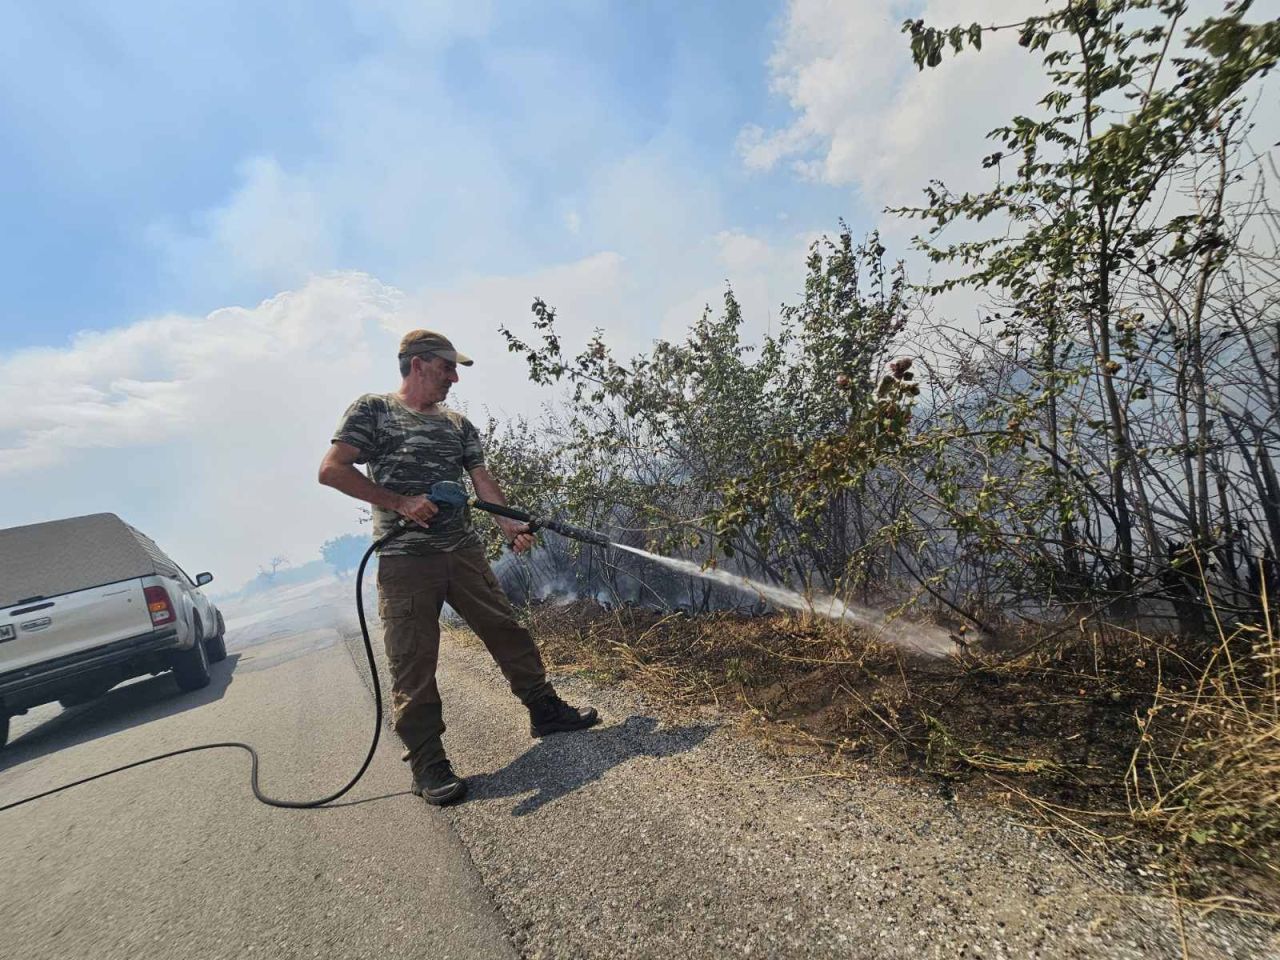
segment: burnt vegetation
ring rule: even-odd
[[[619,541],[805,592],[828,593],[953,631],[953,655],[925,660],[841,623],[771,611],[756,598],[623,555],[553,542],[505,571],[513,592],[527,600],[551,660],[635,682],[678,703],[735,707],[785,749],[815,749],[839,764],[877,762],[936,783],[943,793],[1009,801],[1085,851],[1123,849],[1156,862],[1209,908],[1264,909],[1280,881],[1280,662],[1275,605],[1280,589],[1280,275],[1274,129],[1255,129],[1254,117],[1280,50],[1280,23],[1258,20],[1243,1],[1191,24],[1180,1],[1059,2],[1023,22],[938,29],[915,20],[903,26],[918,67],[944,69],[947,55],[979,56],[984,37],[1009,32],[1043,67],[1050,93],[991,134],[988,190],[960,193],[933,181],[919,206],[893,211],[921,223],[919,282],[874,234],[859,242],[846,227],[810,248],[803,296],[782,308],[767,334],[750,337],[732,290],[677,343],[659,341],[645,354],[619,360],[601,336],[566,350],[552,305],[535,301],[531,333],[504,332],[536,381],[565,388],[564,402],[540,421],[490,426],[489,452],[514,502],[607,532]],[[979,322],[950,320],[957,290],[982,305]],[[567,595],[583,599],[569,606],[537,601]]]

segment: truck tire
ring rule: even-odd
[[[217,663],[223,661],[227,655],[225,643],[225,624],[220,611],[217,615],[217,632],[215,636],[208,639],[205,643],[209,663]]]
[[[210,666],[208,652],[202,638],[201,622],[197,618],[192,622],[196,640],[190,649],[178,651],[172,657],[172,671],[178,687],[186,693],[206,687],[210,682]]]

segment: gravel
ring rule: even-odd
[[[709,707],[692,716],[671,713],[628,690],[597,687],[580,679],[558,678],[556,687],[570,702],[597,705],[604,722],[591,731],[529,741],[526,713],[474,637],[459,633],[444,642],[439,669],[451,759],[472,788],[467,802],[442,812],[459,835],[521,954],[526,958],[809,957],[1139,958],[1184,956],[1178,925],[1168,900],[1141,888],[1119,867],[1100,871],[993,810],[970,808],[868,770],[858,779],[831,778],[815,760],[772,757],[734,731],[731,719]],[[1275,929],[1220,914],[1206,920],[1188,912],[1183,922],[1188,957],[1280,957]]]

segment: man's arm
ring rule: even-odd
[[[470,469],[469,474],[478,499],[505,506],[507,501],[499,485],[484,465]],[[534,534],[530,533],[527,525],[511,519],[494,515],[494,518],[508,541],[516,553],[521,553],[533,546],[535,542]]]
[[[426,496],[403,496],[376,484],[355,466],[360,454],[359,448],[341,441],[334,441],[323,458],[319,470],[318,478],[320,483],[334,488],[347,495],[373,505],[392,510],[425,526],[438,509]]]

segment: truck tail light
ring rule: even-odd
[[[144,593],[153,626],[159,626],[176,621],[176,615],[170,598],[166,590],[161,586],[145,586]]]

